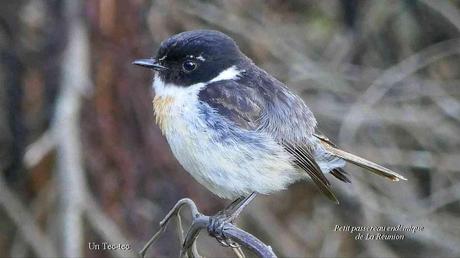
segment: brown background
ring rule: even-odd
[[[0,256],[15,257],[66,255],[101,257],[133,256],[156,230],[158,223],[177,200],[187,196],[193,198],[204,213],[211,214],[222,208],[228,201],[220,200],[194,181],[178,164],[153,121],[151,84],[153,74],[130,64],[136,58],[152,56],[162,40],[175,33],[198,28],[218,29],[231,35],[255,62],[299,93],[317,116],[320,130],[344,148],[401,172],[409,181],[395,183],[370,175],[351,165],[346,167],[352,178],[353,184],[345,184],[330,178],[342,204],[337,206],[321,195],[311,183],[297,183],[285,191],[269,196],[260,196],[247,208],[238,224],[272,246],[280,257],[460,257],[460,205],[460,61],[460,6],[458,1],[441,0],[371,1],[151,1],[144,0],[124,1],[107,0],[89,1],[18,0],[0,2],[0,176]],[[354,234],[333,231],[335,225],[384,226],[397,224],[423,226],[424,232],[405,233],[405,241],[354,241]],[[175,229],[173,224],[148,255],[177,257],[179,245]],[[199,240],[199,252],[206,256],[233,256],[232,252],[222,248],[204,233]],[[132,252],[89,251],[88,242],[131,244]]]

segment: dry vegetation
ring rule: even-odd
[[[164,38],[181,31],[202,28],[218,29],[234,37],[244,52],[257,63],[299,93],[317,116],[320,130],[344,148],[399,171],[410,180],[396,183],[361,172],[359,168],[349,165],[346,169],[352,176],[352,185],[331,179],[342,204],[335,205],[322,196],[311,184],[296,184],[287,191],[270,196],[259,196],[244,213],[238,224],[271,246],[280,257],[460,257],[460,251],[460,42],[460,3],[454,0],[359,1],[355,0],[303,1],[194,1],[104,0],[94,1],[22,0],[0,2],[0,105],[0,256],[17,257],[67,255],[102,257],[133,256],[156,229],[160,220],[178,199],[187,196],[193,199],[205,214],[211,214],[225,206],[225,202],[213,196],[195,181],[178,165],[153,121],[150,86],[152,75],[129,64],[134,58],[150,56]],[[391,226],[399,224],[425,227],[421,233],[406,232],[404,241],[355,241],[354,234],[333,231],[336,225]],[[154,256],[178,256],[178,243],[174,230],[168,230],[148,255]],[[200,253],[208,257],[234,254],[203,234],[198,242]],[[132,251],[88,251],[88,242],[131,244]]]

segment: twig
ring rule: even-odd
[[[453,25],[460,31],[460,13],[454,4],[449,2],[450,1],[435,1],[421,0],[420,2],[426,5],[436,11]]]
[[[85,189],[81,191],[85,191],[85,202],[84,213],[90,225],[100,237],[110,243],[122,243],[126,244],[130,242],[127,239],[123,234],[115,222],[108,216],[104,212],[96,202],[94,198],[89,191],[88,192],[86,187]],[[130,250],[113,249],[111,251],[115,257],[132,257],[136,254]]]
[[[194,248],[197,238],[202,229],[207,229],[210,222],[210,217],[202,214],[198,210],[195,203],[191,199],[185,198],[178,201],[175,206],[171,209],[165,217],[160,223],[160,228],[148,242],[140,252],[139,256],[144,257],[149,247],[156,242],[156,241],[166,229],[167,225],[172,217],[180,216],[179,212],[183,206],[187,206],[190,210],[192,217],[192,221],[182,245],[181,252],[181,257],[187,256],[190,257],[200,257]],[[260,257],[276,257],[271,248],[249,233],[242,230],[230,223],[225,223],[223,229],[223,235],[236,243],[240,246],[248,249]],[[237,255],[244,257],[245,254],[237,252]]]
[[[168,224],[171,217],[176,216],[180,209],[189,199],[180,199],[175,205],[168,213],[160,223],[160,228],[145,245],[141,251],[139,253],[140,257],[144,257],[147,250],[152,244],[156,242],[156,241],[160,236],[166,229]],[[196,205],[192,206],[190,206],[192,213],[197,212]],[[192,209],[195,208],[195,210]]]
[[[16,225],[23,239],[32,249],[35,254],[39,257],[56,257],[57,253],[52,243],[51,239],[40,230],[33,217],[6,183],[1,175],[0,178],[0,204],[4,209],[6,213]]]
[[[241,247],[239,246],[236,247],[231,249],[234,251],[238,258],[244,258],[246,257]]]
[[[409,57],[388,69],[379,77],[375,80],[371,86],[360,96],[359,101],[355,103],[345,115],[343,120],[344,122],[340,128],[339,133],[339,142],[343,145],[349,144],[353,139],[361,124],[363,115],[374,105],[394,86],[399,82],[410,76],[411,74],[424,67],[440,59],[460,52],[460,48],[458,47],[460,43],[460,39],[451,39],[433,45]]]
[[[26,151],[23,160],[24,163],[27,168],[32,168],[36,165],[50,152],[51,152],[56,145],[56,140],[53,134],[52,135],[52,130],[47,130],[40,138],[26,148]]]

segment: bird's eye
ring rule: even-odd
[[[190,60],[186,60],[188,61],[185,61],[182,65],[183,70],[186,72],[190,72],[194,71],[197,67],[198,66],[196,62]]]

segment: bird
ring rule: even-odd
[[[230,212],[219,214],[232,222],[247,204],[258,194],[266,195],[283,190],[295,182],[311,180],[326,197],[338,204],[338,200],[332,189],[328,174],[346,183],[351,182],[343,167],[349,162],[393,181],[406,180],[403,176],[387,168],[341,149],[317,130],[317,119],[303,100],[283,83],[257,65],[241,51],[236,42],[229,36],[219,31],[202,29],[182,32],[174,35],[163,41],[153,57],[135,60],[133,64],[154,70],[153,87],[154,92],[153,105],[156,123],[165,137],[175,157],[184,169],[197,181],[219,197],[234,200],[225,210]]]

